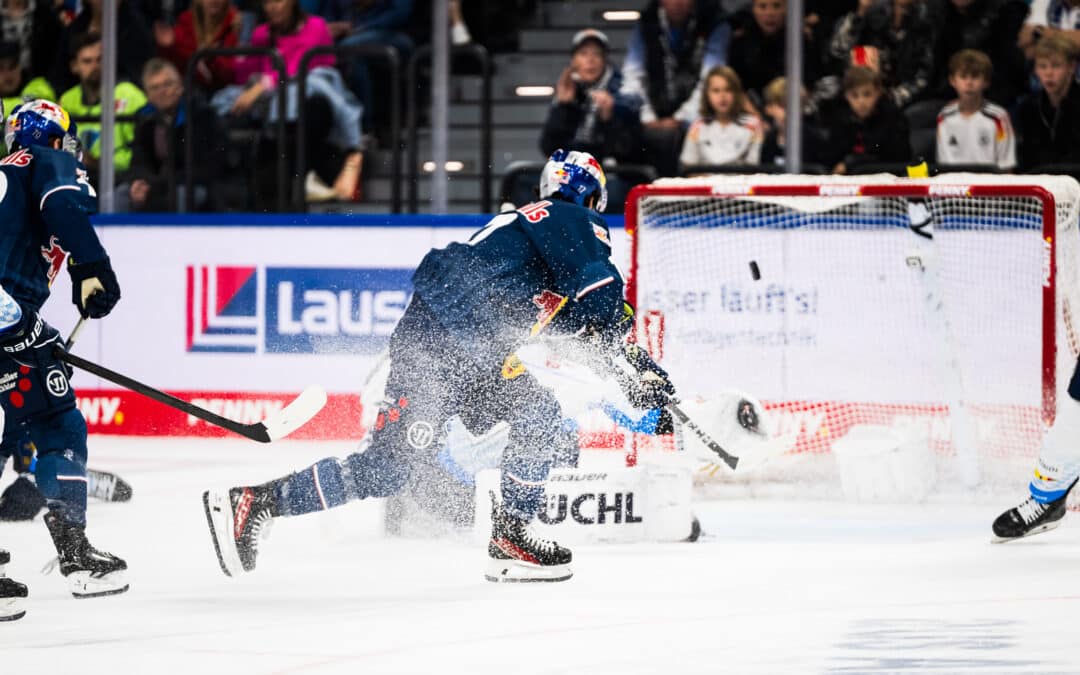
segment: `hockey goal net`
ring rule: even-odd
[[[709,480],[737,485],[750,492],[795,481],[835,489],[834,445],[857,426],[891,427],[923,439],[940,465],[938,483],[995,489],[1025,485],[1045,427],[1052,421],[1080,350],[1080,258],[1077,225],[1080,185],[1068,177],[955,174],[914,181],[887,176],[829,177],[755,175],[666,180],[634,189],[627,203],[626,226],[632,240],[628,294],[639,312],[638,341],[647,342],[687,398],[707,399],[729,386],[752,393],[771,411],[772,433],[785,450],[780,459],[744,476],[713,471]],[[919,202],[933,219],[933,240],[916,235],[910,227],[919,217]]]

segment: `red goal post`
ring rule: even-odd
[[[882,175],[853,177],[764,175],[665,180],[632,189],[625,208],[626,228],[632,241],[626,294],[639,310],[639,337],[658,354],[684,395],[704,398],[727,385],[752,392],[789,424],[790,455],[828,453],[834,440],[859,423],[924,427],[933,448],[944,457],[964,454],[956,435],[958,410],[975,420],[967,441],[984,477],[997,465],[1031,463],[1044,427],[1053,422],[1058,393],[1066,384],[1080,349],[1080,330],[1075,313],[1080,303],[1080,243],[1077,225],[1080,185],[1069,177],[954,174],[927,179],[903,179]],[[910,232],[907,208],[917,201],[927,203],[935,221],[933,244]],[[805,417],[811,413],[826,421],[812,429]],[[750,275],[751,260],[761,269],[760,281]]]

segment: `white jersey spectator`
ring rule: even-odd
[[[938,115],[936,156],[939,163],[950,164],[978,164],[993,165],[1002,170],[1016,169],[1016,141],[1008,113],[1004,108],[986,101],[979,110],[970,114],[961,113],[959,104],[955,101],[945,106]]]
[[[734,122],[726,123],[716,120],[698,120],[691,127],[684,142],[679,162],[690,171],[696,166],[705,166],[739,164],[755,165],[759,163],[762,143],[762,129],[759,119],[749,114],[743,114]]]

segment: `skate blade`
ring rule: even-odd
[[[222,572],[227,576],[236,576],[243,570],[235,545],[231,507],[227,493],[205,491],[202,496],[204,509],[214,548]]]
[[[22,618],[26,612],[21,607],[21,598],[7,598],[0,601],[0,621],[13,621]]]
[[[492,558],[489,562],[485,577],[489,581],[497,583],[521,583],[560,582],[570,579],[573,575],[569,565],[542,566],[513,559],[496,559]]]
[[[1035,528],[1024,534],[1016,537],[1000,537],[994,534],[990,543],[1001,544],[1015,541],[1055,529],[1061,524],[1063,519],[1044,524]]]
[[[87,571],[72,572],[67,578],[72,595],[76,598],[82,599],[108,596],[124,593],[130,588],[125,579],[124,571],[120,570],[98,577],[94,577],[91,572]]]

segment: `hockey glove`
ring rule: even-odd
[[[648,409],[663,408],[675,394],[675,389],[666,371],[654,362],[647,352],[634,343],[625,343],[612,359],[616,378],[630,403],[640,409]]]
[[[113,271],[108,256],[101,260],[95,262],[69,265],[69,271],[72,281],[72,300],[83,318],[101,318],[109,314],[120,298],[121,294],[117,279]]]
[[[54,349],[63,345],[59,331],[44,321],[36,312],[26,311],[17,325],[0,336],[0,352],[21,365],[33,368],[46,368],[59,364],[70,379],[72,374],[71,367],[57,359],[54,354]]]

